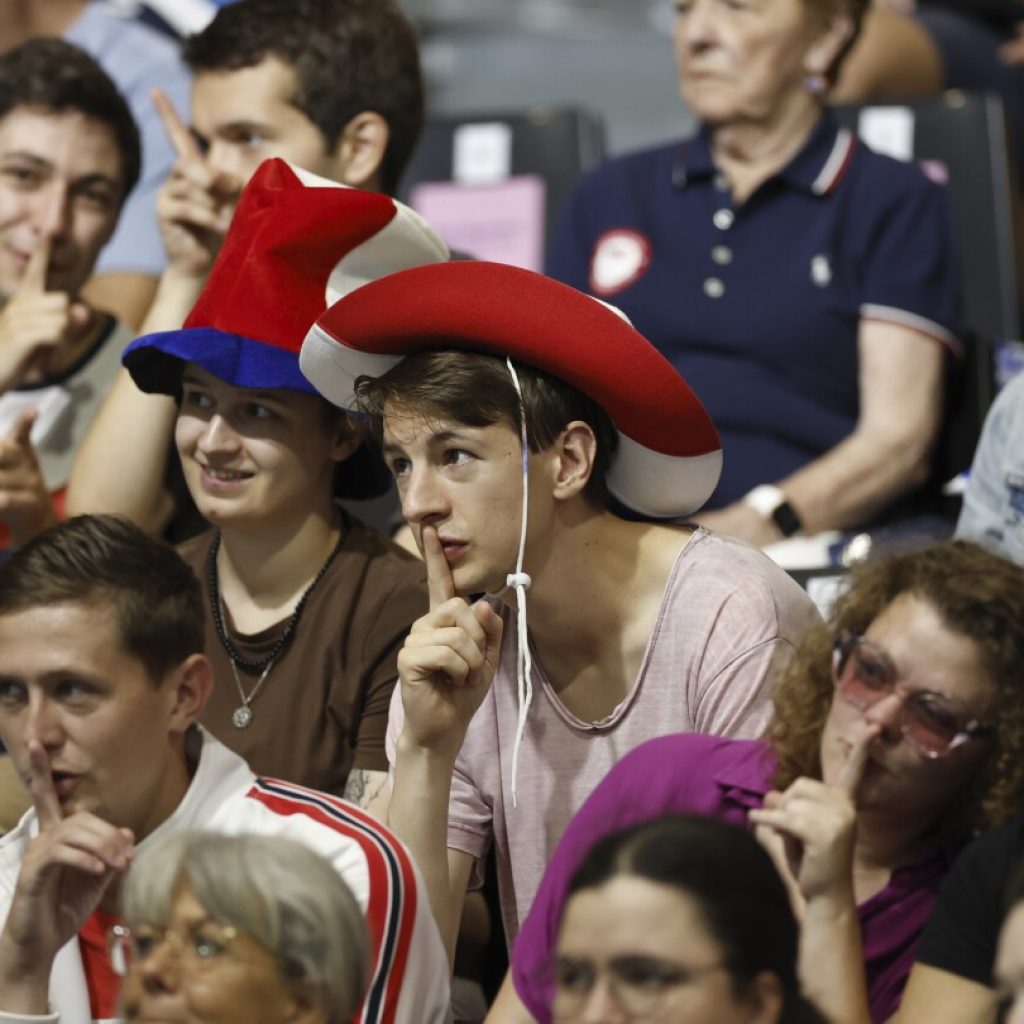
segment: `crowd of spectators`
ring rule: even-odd
[[[546,275],[451,254],[432,226],[395,197],[427,110],[414,28],[394,0],[234,0],[181,40],[103,0],[27,0],[0,13],[0,1022],[205,1021],[216,1024],[685,1022],[695,1024],[987,1024],[1024,1017],[1024,379],[1010,381],[989,410],[958,515],[942,536],[851,567],[824,609],[762,549],[785,537],[903,521],[934,506],[932,458],[946,411],[944,388],[971,338],[961,318],[958,248],[945,188],[915,166],[875,153],[832,117],[831,102],[928,95],[952,86],[998,92],[1015,131],[1024,125],[1018,78],[1024,5],[881,0],[675,0],[674,46],[681,97],[699,122],[691,139],[609,161],[578,183],[552,239]],[[401,513],[405,546],[351,513],[350,502],[386,494]]]

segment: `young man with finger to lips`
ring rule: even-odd
[[[102,248],[116,226],[120,209],[140,174],[139,136],[127,105],[103,70],[84,51],[57,39],[37,39],[0,55],[0,546],[19,545],[61,515],[64,491],[75,452],[115,377],[120,354],[132,335],[112,317],[88,304],[80,295]]]
[[[284,836],[306,844],[330,861],[349,886],[364,912],[371,938],[373,970],[358,1021],[444,1024],[449,1002],[443,950],[415,864],[399,841],[369,815],[344,800],[291,783],[256,777],[244,761],[197,725],[213,684],[204,649],[204,615],[200,584],[178,554],[121,518],[76,517],[45,532],[13,555],[0,577],[0,735],[32,797],[34,806],[0,844],[0,1019],[87,1024],[115,1019],[119,982],[116,963],[107,960],[107,931],[119,923],[119,882],[136,849],[182,828]],[[189,990],[165,947],[166,971],[147,973],[142,991],[132,992],[138,1020],[194,1020]]]
[[[300,366],[312,382],[335,404],[358,404],[379,436],[408,520],[426,556],[431,611],[415,623],[399,656],[400,689],[393,698],[389,732],[394,778],[388,821],[410,844],[426,876],[434,910],[450,949],[463,900],[490,842],[495,842],[505,933],[514,939],[554,845],[571,816],[614,762],[644,740],[664,732],[701,732],[756,736],[769,717],[771,677],[816,615],[804,592],[758,551],[699,529],[623,519],[610,509],[614,500],[648,517],[679,518],[701,505],[717,481],[721,455],[712,423],[682,378],[616,311],[566,286],[506,265],[465,262],[405,270],[358,289],[330,308],[305,339]]]

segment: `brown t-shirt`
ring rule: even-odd
[[[242,704],[229,659],[215,632],[210,606],[208,560],[213,534],[208,532],[181,545],[178,550],[202,581],[207,621],[206,651],[214,670],[214,689],[201,721],[217,738],[244,757],[256,773],[279,778],[340,796],[351,768],[386,771],[385,737],[390,698],[397,676],[396,656],[414,620],[427,612],[424,564],[360,522],[346,517],[341,549],[305,605],[296,628],[251,705],[254,720],[246,730],[232,725],[232,713]],[[264,658],[284,631],[287,619],[253,635],[238,634],[226,613],[226,627],[237,652],[251,661]],[[259,675],[238,667],[242,686],[251,694]]]

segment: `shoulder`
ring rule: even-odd
[[[955,872],[975,874],[980,878],[990,878],[1001,887],[1009,878],[1010,873],[1016,865],[1024,861],[1024,813],[1019,813],[1008,822],[985,833],[964,848],[953,867]]]
[[[988,418],[993,421],[998,421],[1003,425],[1024,425],[1024,372],[1020,372],[1004,386],[996,397],[989,411]]]
[[[377,530],[352,517],[346,517],[346,534],[340,554],[342,561],[361,564],[371,569],[374,577],[398,580],[425,581],[425,566],[422,560],[409,553]]]
[[[665,181],[669,180],[672,164],[684,143],[674,142],[636,151],[609,159],[584,175],[577,186],[576,195],[581,197],[626,189],[641,184],[648,188],[651,181],[659,179],[664,172]]]
[[[862,142],[858,142],[850,162],[849,171],[840,186],[841,191],[844,187],[855,195],[861,205],[867,208],[890,208],[896,204],[911,202],[916,204],[945,202],[946,191],[944,187],[931,179],[917,162],[899,160],[887,155],[878,153]]]
[[[426,570],[422,561],[399,547],[382,534],[355,519],[347,518],[346,534],[338,555],[321,585],[325,595],[330,595],[335,608],[350,607],[362,622],[400,620],[406,624],[426,610]]]
[[[375,890],[381,887],[398,892],[415,888],[415,875],[411,859],[401,842],[383,824],[355,805],[338,797],[276,779],[256,778],[250,787],[219,814],[214,826],[224,831],[284,836],[302,842],[332,862],[364,903]]]
[[[802,588],[759,548],[700,528],[680,554],[678,571],[673,581],[673,605],[680,615],[691,614],[696,595],[700,595],[699,606],[706,610],[717,609],[716,617],[722,610],[737,619],[748,619],[769,627],[773,622],[779,633],[799,633],[819,617],[813,603]]]
[[[100,61],[115,57],[121,59],[130,54],[130,62],[136,66],[155,63],[177,69],[182,67],[178,46],[171,38],[134,18],[117,13],[103,0],[92,0],[65,35],[67,39],[92,53]]]
[[[695,809],[694,799],[700,795],[697,790],[705,786],[746,784],[755,789],[770,774],[769,755],[763,742],[756,740],[739,740],[698,733],[669,734],[643,743],[620,760],[607,777],[616,789],[630,789],[637,785],[663,806],[659,808],[665,811]]]

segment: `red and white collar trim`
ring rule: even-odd
[[[821,196],[829,194],[838,186],[848,167],[857,143],[856,137],[847,128],[839,128],[832,149],[818,176],[811,185],[811,189],[814,194]]]

